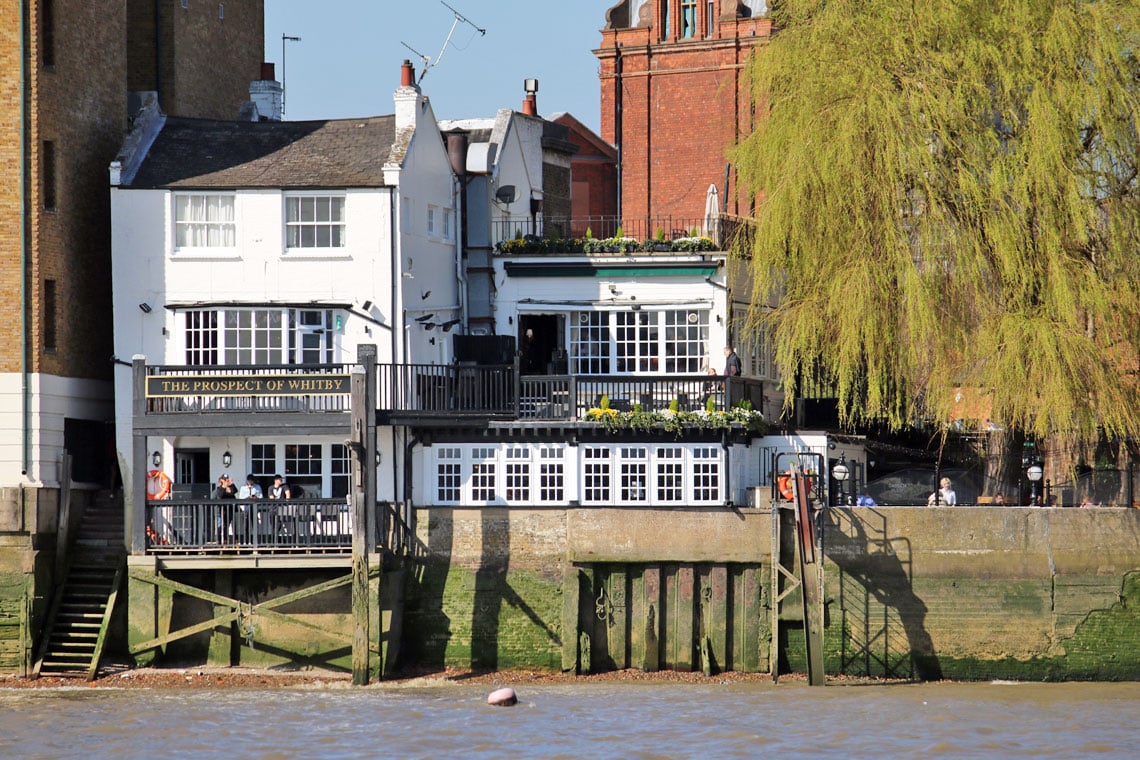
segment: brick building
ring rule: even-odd
[[[722,211],[732,214],[748,213],[748,199],[739,194],[725,152],[752,129],[750,97],[743,83],[745,65],[754,47],[769,37],[771,29],[766,0],[623,0],[609,9],[600,48],[594,51],[600,61],[602,137],[617,147],[620,161],[619,204],[623,219],[672,218],[677,226],[689,226],[704,215],[707,187],[714,184],[721,192]]]
[[[571,159],[571,209],[570,216],[574,223],[570,234],[581,237],[592,220],[617,216],[617,153],[615,148],[569,113],[559,113],[551,116],[551,121],[567,128],[569,142],[578,149]]]
[[[131,90],[158,90],[162,108],[171,114],[236,118],[263,59],[263,0],[224,4],[202,0],[157,3],[141,0],[86,2],[75,0],[25,0],[0,4],[0,163],[7,179],[0,188],[0,403],[0,505],[0,530],[29,530],[22,505],[29,499],[16,493],[52,493],[59,483],[58,460],[64,450],[74,456],[73,480],[105,483],[113,470],[113,445],[108,422],[113,418],[109,195],[106,170],[130,124]]]

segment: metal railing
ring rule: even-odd
[[[410,412],[420,416],[447,416],[466,413],[512,416],[517,415],[517,371],[514,365],[471,366],[455,365],[413,364],[399,365],[383,364],[377,366],[378,382],[378,409],[387,412]]]
[[[152,554],[246,551],[274,552],[319,551],[346,551],[351,549],[353,528],[350,508],[344,498],[337,499],[169,501],[147,501],[146,506],[146,552]]]
[[[519,419],[552,420],[582,419],[588,410],[600,406],[603,396],[607,397],[611,408],[621,412],[633,411],[636,406],[645,412],[659,412],[671,409],[675,400],[678,411],[701,411],[707,408],[711,398],[713,409],[724,411],[747,399],[754,409],[761,410],[763,401],[763,383],[750,378],[698,375],[611,376],[521,376],[520,381],[520,400],[518,414]]]
[[[721,217],[683,217],[670,215],[637,217],[604,216],[568,217],[537,215],[533,217],[516,217],[494,220],[491,229],[493,243],[528,235],[546,238],[585,238],[587,234],[596,239],[616,237],[620,230],[623,236],[643,241],[657,237],[659,232],[669,241],[694,235],[709,237],[717,243],[721,242]]]
[[[726,410],[747,399],[757,411],[763,409],[763,382],[753,378],[700,375],[520,375],[515,364],[483,366],[424,364],[378,364],[377,369],[377,411],[399,418],[495,417],[538,420],[570,420],[583,418],[587,410],[598,406],[603,395],[609,398],[611,408],[629,412],[638,404],[644,412],[668,410],[674,400],[680,412],[705,410],[710,398],[714,409]],[[256,412],[348,412],[350,405],[349,394],[328,395],[147,398],[147,413]],[[148,377],[192,377],[217,374],[214,368],[148,367]],[[348,365],[324,365],[316,367],[291,368],[310,376],[315,373],[340,374],[349,372]],[[290,374],[280,368],[248,367],[226,373],[234,375]]]

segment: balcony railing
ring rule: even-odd
[[[343,552],[351,549],[353,526],[348,503],[343,499],[272,500],[150,501],[146,502],[146,551],[150,554],[249,552],[277,553],[302,552]]]
[[[616,237],[620,230],[622,236],[642,241],[654,238],[660,233],[670,240],[698,235],[708,237],[718,244],[723,242],[721,216],[699,217],[651,216],[638,218],[614,216],[566,217],[542,215],[533,217],[518,217],[495,220],[492,225],[492,243],[527,235],[549,238],[585,238],[587,234],[596,239]]]
[[[606,395],[612,408],[626,412],[638,404],[644,412],[667,410],[674,401],[680,411],[700,411],[711,402],[716,410],[726,410],[747,399],[757,411],[763,408],[764,384],[758,379],[702,375],[520,375],[516,365],[471,366],[428,364],[377,364],[377,411],[392,421],[445,420],[471,417],[534,420],[579,420]],[[314,377],[347,378],[348,365],[248,367],[237,369],[147,366],[147,383],[183,382],[192,388],[212,387],[217,382],[283,383],[281,395],[206,395],[146,397],[146,414],[237,412],[349,412],[351,400],[345,384],[342,392],[309,395],[302,389],[290,394],[287,389],[291,376],[310,382]]]

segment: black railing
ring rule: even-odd
[[[472,417],[542,420],[582,420],[587,410],[597,407],[605,395],[613,409],[630,412],[637,405],[644,411],[663,411],[675,404],[680,411],[700,411],[709,406],[724,411],[747,399],[755,410],[763,410],[763,382],[752,378],[700,375],[519,375],[516,365],[475,366],[428,364],[378,364],[377,369],[377,411],[402,420]],[[350,407],[349,393],[328,395],[232,396],[198,396],[147,399],[147,413],[256,412],[334,411],[347,412]],[[148,377],[192,378],[219,374],[212,368],[148,367]],[[347,365],[323,365],[319,367],[288,368],[301,373],[348,374]],[[247,367],[226,374],[264,377],[284,368]]]
[[[699,375],[612,376],[521,376],[520,381],[520,401],[518,417],[523,419],[550,420],[582,419],[590,408],[598,408],[606,396],[610,408],[620,411],[632,411],[636,408],[646,412],[661,412],[676,407],[678,411],[698,411],[707,409],[710,401],[713,409],[723,411],[747,399],[755,410],[763,409],[763,385],[761,381],[748,378]]]
[[[518,217],[495,220],[492,225],[492,243],[528,235],[546,238],[584,238],[588,235],[596,239],[611,238],[619,235],[643,241],[660,237],[670,240],[694,236],[710,237],[715,243],[721,243],[721,216],[703,217],[649,216],[636,218],[613,216],[563,217],[546,215],[531,217]]]
[[[406,412],[418,416],[450,416],[458,414],[473,413],[495,416],[516,416],[518,397],[516,367],[511,365],[475,366],[420,364],[378,365],[378,410],[388,412]]]
[[[146,551],[151,554],[246,551],[272,552],[321,551],[346,551],[351,549],[353,528],[350,510],[346,500],[341,499],[169,501],[147,501],[146,506]]]
[[[262,394],[243,396],[230,393],[224,395],[196,394],[159,396],[146,398],[147,414],[198,412],[311,412],[322,411],[345,412],[350,409],[349,394],[306,394],[303,388],[276,395]],[[151,365],[146,367],[147,381],[164,380],[176,381],[222,378],[219,382],[239,382],[244,378],[273,378],[280,377],[286,388],[290,376],[304,375],[307,379],[320,374],[343,375],[349,373],[351,364],[321,364],[317,365],[243,365],[238,367],[224,366],[175,366]]]

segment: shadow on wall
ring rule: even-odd
[[[411,546],[415,570],[412,576],[414,588],[407,596],[409,603],[405,611],[405,635],[401,645],[403,654],[401,665],[416,667],[431,671],[442,671],[446,666],[447,650],[452,637],[451,621],[445,610],[445,595],[451,564],[454,522],[452,509],[436,508],[430,513],[427,545],[413,540]]]
[[[942,670],[929,633],[925,630],[926,604],[914,594],[909,566],[910,546],[906,539],[888,538],[886,514],[868,509],[852,510],[831,508],[822,512],[825,522],[824,554],[839,568],[839,611],[841,623],[840,670],[843,674],[897,678],[913,678],[926,681],[942,679]],[[896,628],[901,625],[906,641],[900,640]]]

